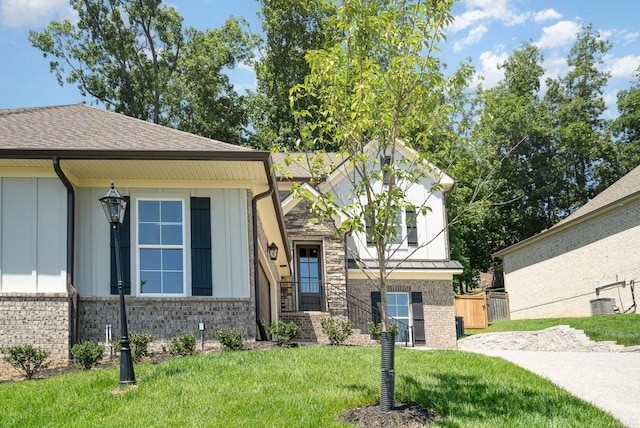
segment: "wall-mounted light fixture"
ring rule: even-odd
[[[271,260],[277,260],[278,254],[278,250],[279,250],[277,246],[273,241],[267,248],[268,250],[269,256]]]

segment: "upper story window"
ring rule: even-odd
[[[407,238],[407,246],[417,246],[418,244],[417,216],[414,210],[409,210],[409,209],[405,211],[406,226]]]
[[[391,156],[385,156],[381,158],[382,177],[383,185],[389,185],[391,182],[390,172],[391,160]]]
[[[141,295],[185,295],[185,244],[184,199],[137,199],[137,235],[138,275]]]

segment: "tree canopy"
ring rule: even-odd
[[[223,70],[233,67],[250,56],[254,41],[244,31],[239,20],[231,18],[221,28],[202,31],[183,27],[183,19],[174,8],[163,4],[161,0],[72,0],[71,4],[78,14],[80,20],[75,25],[68,21],[53,21],[41,32],[31,31],[29,38],[34,47],[42,51],[45,56],[51,57],[50,68],[60,84],[76,84],[83,95],[91,97],[116,112],[210,137],[237,143],[243,142],[247,119],[241,97],[235,92]]]

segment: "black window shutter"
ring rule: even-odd
[[[191,206],[191,258],[192,280],[192,296],[212,296],[212,263],[211,240],[211,223],[210,198],[202,197],[192,197],[190,202]]]
[[[127,296],[131,294],[131,269],[130,246],[130,213],[131,209],[129,196],[122,196],[128,201],[127,208],[123,221],[119,226],[120,238],[122,269],[122,275],[124,287],[124,292]],[[109,225],[110,241],[110,245],[111,249],[110,254],[110,294],[114,295],[119,293],[117,282],[117,277],[115,253],[115,242],[111,225]]]
[[[413,323],[414,341],[416,345],[425,345],[426,343],[425,330],[424,315],[422,295],[422,292],[411,292],[411,303],[412,307]]]
[[[377,325],[381,322],[381,313],[380,309],[381,299],[381,293],[377,291],[373,291],[371,294],[371,303],[372,319],[373,323]]]

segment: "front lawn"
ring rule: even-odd
[[[588,337],[595,341],[614,341],[621,345],[630,346],[640,345],[640,314],[614,314],[589,317],[569,318],[538,319],[526,320],[502,321],[490,323],[489,327],[484,329],[465,329],[465,334],[469,335],[474,334],[507,331],[536,331],[558,325],[568,325],[577,329],[583,330]]]
[[[136,365],[137,387],[118,391],[118,368],[78,372],[35,381],[22,381],[0,385],[0,427],[109,427],[114,426],[161,427],[174,426],[186,427],[349,426],[338,422],[337,417],[348,409],[378,402],[380,382],[380,349],[376,347],[300,347],[302,348],[213,353],[208,355],[178,358],[161,363]],[[432,426],[445,427],[623,427],[614,418],[537,376],[503,360],[457,351],[421,351],[410,349],[396,349],[396,401],[411,401],[436,410],[443,419]]]

